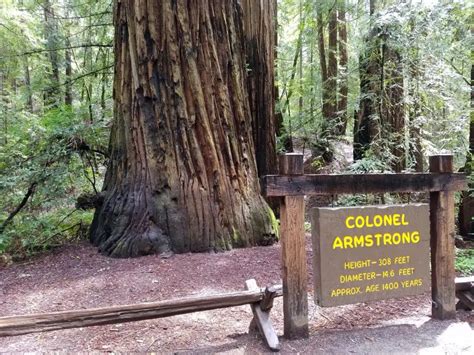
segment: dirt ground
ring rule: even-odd
[[[100,255],[87,242],[64,247],[27,263],[0,268],[0,312],[1,316],[97,307],[162,300],[194,294],[214,293],[242,289],[246,279],[255,278],[260,286],[280,283],[280,246],[234,250],[226,253],[177,255],[167,259],[151,256],[134,259],[111,259]],[[281,338],[282,353],[367,354],[385,354],[430,353],[451,354],[474,353],[474,315],[460,311],[457,320],[441,322],[429,319],[431,305],[429,295],[324,309],[315,306],[310,289],[309,311],[310,317],[310,339],[291,341]],[[247,334],[252,314],[249,306],[231,308],[131,323],[56,331],[13,337],[0,338],[0,353],[46,352],[73,353],[79,352],[200,353],[221,353],[234,354],[267,352],[260,337]],[[283,334],[282,298],[278,298],[272,311],[272,319],[279,336]],[[307,248],[309,262],[311,250],[309,240]],[[310,288],[312,275],[308,274]]]

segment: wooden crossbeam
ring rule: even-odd
[[[269,175],[262,177],[262,188],[264,195],[269,197],[276,196],[296,196],[322,194],[326,195],[341,194],[370,193],[387,193],[452,191],[459,191],[467,189],[467,182],[465,174],[455,173],[414,173],[412,174],[351,174],[333,175]]]
[[[469,276],[467,277],[456,277],[455,279],[456,291],[467,290],[474,290],[474,276]]]
[[[90,309],[15,316],[0,317],[0,337],[64,329],[129,322],[164,317],[195,312],[257,303],[263,300],[265,296],[265,289],[257,289],[205,296],[196,296],[179,299],[109,307]],[[281,286],[275,286],[275,297],[280,297],[283,293]]]

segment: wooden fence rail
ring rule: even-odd
[[[120,323],[165,317],[182,314],[257,303],[261,302],[266,305],[270,304],[269,298],[282,296],[282,287],[278,285],[263,289],[255,289],[222,294],[189,297],[180,299],[109,307],[82,310],[66,311],[38,314],[4,317],[0,317],[0,336],[9,336],[64,329]]]

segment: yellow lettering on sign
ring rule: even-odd
[[[337,236],[333,241],[332,249],[347,249],[367,247],[378,246],[398,245],[403,244],[416,244],[420,242],[420,235],[418,231],[414,231],[412,232],[405,232],[401,233],[397,232],[391,233],[380,233],[361,235],[346,235],[342,237]]]
[[[394,258],[394,263],[397,264],[405,264],[409,263],[410,259],[410,256],[399,256]]]
[[[416,243],[415,244],[419,242],[420,240],[420,235],[418,231],[413,231],[411,237],[412,243]]]
[[[379,292],[380,290],[379,288],[379,284],[376,284],[372,285],[367,285],[366,288],[365,292],[368,293],[375,292]]]
[[[399,270],[399,275],[402,276],[409,276],[414,274],[414,270],[416,269],[412,268],[402,268],[400,269]]]
[[[362,293],[360,287],[353,287],[349,288],[345,288],[333,289],[331,292],[331,297],[336,297],[343,296],[354,295]]]
[[[364,237],[365,236],[362,235],[358,236],[354,236],[354,248],[360,247],[364,247],[365,246]]]
[[[364,218],[361,216],[357,216],[355,219],[355,223],[357,228],[363,228],[364,226]]]
[[[421,287],[423,283],[421,279],[413,279],[415,280],[411,280],[401,281],[402,288]]]
[[[369,259],[366,260],[350,261],[344,263],[344,269],[355,269],[369,267],[371,266],[371,260]]]
[[[349,216],[348,218],[347,216],[345,223],[347,228],[350,229],[354,229],[355,227],[353,221],[354,221],[354,217],[353,216]],[[349,222],[352,221],[352,224]]]
[[[381,215],[375,215],[373,219],[374,223],[374,224],[376,227],[380,227],[383,223],[383,219]]]
[[[340,237],[336,237],[333,242],[333,247],[332,247],[334,250],[338,248],[339,248],[343,249],[344,247],[342,241]]]
[[[402,225],[408,225],[408,223],[405,219],[405,214],[402,214],[402,222],[401,220]]]
[[[406,214],[395,213],[393,214],[380,215],[378,214],[371,216],[366,215],[350,216],[346,217],[345,222],[345,226],[349,229],[353,229],[357,228],[360,229],[365,227],[368,228],[378,227],[385,226],[395,226],[410,225],[406,219]]]
[[[345,249],[349,248],[353,248],[353,240],[351,236],[344,236],[344,240],[343,238],[344,243],[344,247]]]
[[[393,225],[396,226],[400,226],[400,214],[393,214]]]

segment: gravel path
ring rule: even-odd
[[[112,259],[101,256],[87,243],[67,246],[26,263],[0,268],[0,315],[11,315],[96,307],[161,300],[191,295],[243,289],[245,280],[254,277],[259,285],[280,283],[280,245],[243,249],[217,254],[195,254],[177,255],[167,259],[151,256],[134,259]],[[431,320],[429,294],[401,299],[321,309],[310,298],[310,339],[289,342],[282,338],[282,353],[373,354],[439,353],[448,354],[474,353],[474,315],[462,311],[456,321],[444,322]],[[74,329],[12,337],[0,338],[0,353],[26,352],[121,352],[226,353],[233,354],[267,352],[260,338],[247,332],[251,316],[250,306],[242,306],[228,309],[204,312],[161,319],[114,325]],[[283,334],[282,299],[278,298],[272,311],[272,319],[279,335]],[[308,261],[311,252],[308,235]],[[308,282],[311,288],[311,264]]]

